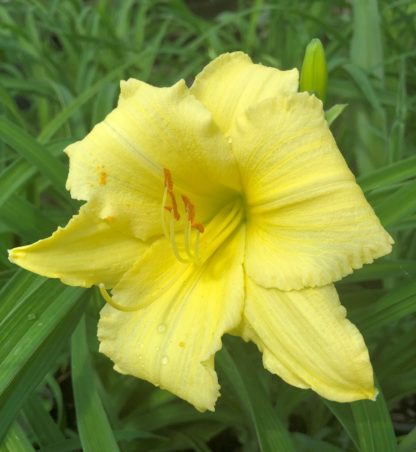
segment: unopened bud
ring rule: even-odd
[[[311,40],[306,49],[301,71],[300,82],[300,91],[307,91],[314,94],[323,101],[325,101],[327,80],[327,70],[325,54],[323,46],[319,39],[316,38]]]

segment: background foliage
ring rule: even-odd
[[[415,147],[416,3],[411,0],[348,0],[164,1],[2,0],[0,8],[0,451],[73,451],[193,450],[198,451],[375,451],[416,451],[416,336],[415,332],[416,290],[416,160]],[[188,81],[212,58],[225,51],[241,49],[258,61],[284,69],[301,66],[305,46],[313,37],[320,37],[326,49],[329,69],[329,87],[326,109],[337,103],[349,105],[331,127],[341,149],[373,207],[397,242],[393,253],[338,283],[338,290],[352,320],[357,324],[368,342],[381,393],[376,402],[331,403],[308,391],[296,390],[264,371],[255,348],[229,337],[216,360],[223,392],[215,413],[200,413],[175,397],[144,382],[115,373],[107,359],[97,354],[96,321],[102,302],[93,290],[85,291],[27,273],[8,263],[6,249],[46,236],[69,218],[78,207],[64,190],[68,162],[61,152],[66,145],[82,137],[115,106],[119,80],[132,76],[159,85],[168,85],[183,77]]]

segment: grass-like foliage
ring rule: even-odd
[[[416,6],[413,0],[260,0],[252,1],[155,0],[17,0],[0,2],[0,451],[105,451],[169,450],[222,451],[324,451],[403,452],[416,450],[416,328],[416,156],[415,152]],[[330,127],[367,198],[396,242],[392,254],[360,270],[337,285],[343,305],[366,338],[381,393],[377,400],[344,404],[328,402],[309,391],[295,389],[263,369],[257,349],[228,336],[216,362],[223,393],[215,413],[202,413],[168,393],[142,381],[115,373],[108,359],[97,353],[96,324],[102,301],[94,290],[81,290],[33,275],[7,262],[7,249],[45,237],[69,219],[78,206],[64,189],[68,162],[62,151],[66,145],[81,138],[115,106],[120,79],[134,77],[163,87],[183,77],[188,81],[212,58],[226,51],[242,50],[250,54],[255,61],[285,69],[301,66],[306,44],[317,36],[325,46],[329,71],[329,83],[325,109],[340,103],[348,106]]]

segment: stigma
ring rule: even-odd
[[[194,205],[187,196],[181,194],[181,198],[186,218],[181,221],[178,205],[174,191],[174,186],[171,172],[165,168],[163,169],[164,181],[164,189],[161,212],[161,220],[164,234],[171,246],[173,253],[178,261],[184,263],[190,263],[199,264],[199,248],[200,236],[204,231],[204,225],[196,221],[196,210]],[[182,243],[177,243],[177,235],[175,232],[175,225],[183,223],[183,238]]]

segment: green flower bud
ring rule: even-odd
[[[325,101],[327,80],[327,70],[325,54],[323,46],[319,39],[316,38],[311,40],[306,49],[301,71],[300,82],[300,91],[308,91],[314,94],[323,101]]]

